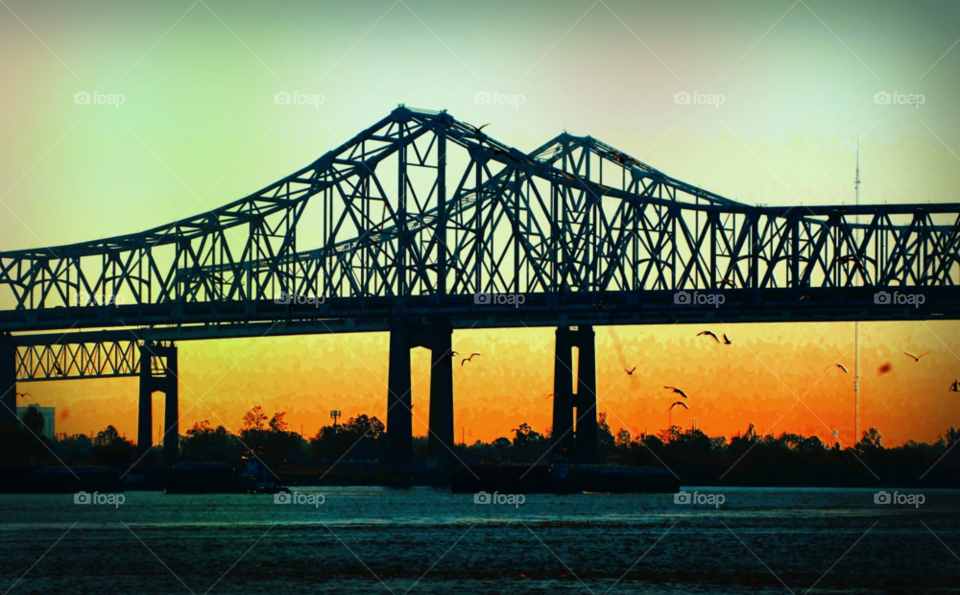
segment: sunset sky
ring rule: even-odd
[[[0,78],[0,251],[65,244],[143,230],[223,205],[293,172],[385,116],[397,104],[448,111],[507,144],[528,152],[562,131],[594,136],[680,179],[743,202],[780,205],[853,203],[856,137],[861,136],[862,203],[957,202],[960,185],[960,46],[960,3],[843,2],[639,2],[614,0],[494,2],[367,1],[362,3],[178,1],[144,4],[4,0],[0,10]],[[598,393],[613,428],[654,433],[668,426],[671,395],[662,385],[680,385],[690,396],[690,412],[675,409],[672,423],[730,437],[754,422],[760,432],[799,432],[827,439],[834,429],[846,444],[853,438],[853,324],[713,325],[734,340],[730,347],[694,335],[704,328],[683,326],[597,328]],[[287,412],[292,428],[313,436],[331,409],[382,416],[386,407],[387,335],[375,334],[193,342],[180,344],[181,432],[201,419],[238,431],[243,413],[254,405]],[[887,444],[931,440],[960,421],[960,400],[947,389],[960,374],[960,322],[873,323],[862,322],[862,428],[878,427]],[[525,421],[541,432],[550,424],[554,330],[525,328],[501,331],[465,330],[454,333],[454,349],[483,356],[454,371],[456,438],[492,440]],[[136,433],[136,379],[21,384],[37,403],[58,407],[57,431],[88,433],[111,423],[132,439]],[[428,409],[428,351],[414,355],[414,431],[422,435]],[[273,96],[280,91],[322,95],[322,105],[277,105]],[[73,99],[76,93],[123,95],[123,105],[79,105]],[[678,105],[677,92],[723,95],[723,105]],[[923,95],[922,105],[877,105],[876,93]],[[477,92],[522,95],[522,105],[476,104]],[[931,353],[915,363],[902,352]],[[157,396],[154,425],[160,425],[162,407]],[[637,364],[638,372],[627,378],[622,369]]]

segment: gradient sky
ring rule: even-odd
[[[960,185],[960,75],[960,3],[805,2],[426,2],[417,0],[272,4],[205,0],[145,4],[5,1],[0,8],[0,78],[0,250],[63,244],[142,230],[225,204],[296,170],[382,117],[398,104],[448,111],[523,150],[532,150],[563,130],[601,139],[678,178],[744,202],[775,204],[852,203],[856,137],[861,134],[862,202],[956,202]],[[691,412],[676,412],[672,422],[730,436],[754,422],[761,431],[797,431],[827,437],[834,428],[849,443],[853,421],[852,378],[831,367],[839,360],[852,369],[853,324],[716,326],[735,340],[728,349],[694,338],[700,328],[672,327],[598,329],[600,411],[609,412],[612,427],[654,432],[668,425],[669,397],[662,384],[680,384],[691,396]],[[237,430],[244,411],[255,404],[286,410],[294,428],[312,436],[331,408],[382,415],[386,405],[386,334],[182,343],[181,429],[205,418]],[[889,443],[933,439],[960,420],[960,401],[945,389],[960,375],[960,323],[866,323],[862,324],[863,427],[878,426]],[[456,332],[456,350],[484,353],[479,363],[455,370],[456,424],[471,439],[501,436],[525,420],[542,432],[549,424],[553,339],[551,329]],[[112,423],[132,438],[136,432],[135,379],[24,384],[37,402],[59,408],[58,431],[90,432]],[[682,91],[724,95],[723,106],[676,105],[673,96]],[[323,105],[276,105],[272,97],[282,91],[324,95]],[[76,105],[74,93],[124,94],[123,106]],[[873,95],[883,92],[924,95],[923,105],[876,105]],[[524,95],[520,106],[475,104],[476,92]],[[415,414],[426,422],[428,377],[414,387]],[[414,381],[428,371],[428,353],[419,350],[414,359]],[[624,378],[621,368],[641,359],[637,375]],[[902,351],[931,351],[918,365]],[[889,360],[894,370],[880,377],[876,368]]]

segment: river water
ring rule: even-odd
[[[457,495],[434,489],[342,488],[300,489],[299,503],[276,503],[274,496],[223,495],[177,496],[153,492],[127,492],[122,503],[76,504],[73,495],[0,495],[0,592],[21,593],[447,593],[808,593],[960,593],[960,490],[903,490],[896,494],[901,503],[875,504],[875,489],[683,488],[701,502],[676,503],[673,495],[527,495],[522,505],[502,503],[477,504],[473,495]],[[904,495],[923,493],[923,504],[908,504]]]

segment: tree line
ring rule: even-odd
[[[597,421],[601,463],[638,467],[666,467],[688,485],[797,486],[863,486],[882,485],[960,487],[960,449],[952,449],[960,439],[960,430],[951,427],[932,444],[911,442],[892,448],[883,445],[881,433],[874,427],[864,432],[856,446],[828,445],[818,438],[789,433],[760,435],[753,424],[733,437],[709,436],[700,430],[673,426],[658,433],[634,436],[623,427],[614,435],[603,412]],[[269,415],[258,405],[244,415],[242,429],[236,434],[221,425],[214,427],[207,421],[198,422],[179,438],[179,460],[186,462],[238,462],[253,455],[273,470],[288,464],[310,464],[326,468],[342,461],[376,463],[388,454],[385,426],[378,418],[362,414],[341,423],[321,427],[309,440],[289,430],[285,411]],[[140,460],[136,445],[120,435],[112,425],[92,437],[81,434],[58,436],[52,441],[42,436],[43,419],[39,412],[28,411],[20,425],[0,431],[0,462],[11,463],[54,461],[108,465],[124,470],[135,464],[159,465],[161,445]],[[555,461],[550,430],[540,434],[525,422],[511,431],[513,438],[501,437],[489,442],[455,445],[454,455],[466,464],[545,464]],[[415,457],[427,457],[427,437],[414,438]]]

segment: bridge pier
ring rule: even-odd
[[[162,392],[165,398],[164,417],[163,453],[164,461],[173,465],[178,459],[179,432],[178,395],[178,351],[177,346],[146,342],[140,346],[138,433],[138,449],[142,455],[152,447],[152,395],[156,392]]]
[[[0,338],[0,424],[15,424],[17,420],[16,410],[17,406],[16,399],[16,350],[12,336],[8,333],[1,333]]]
[[[556,355],[555,362],[552,435],[555,444],[553,452],[575,462],[592,464],[599,463],[598,442],[598,431],[596,407],[596,366],[595,333],[592,326],[581,326],[574,330],[563,326],[556,330]],[[578,348],[577,389],[573,392],[573,351],[574,347]]]
[[[453,396],[452,375],[453,359],[451,355],[452,337],[452,326],[442,320],[426,324],[395,323],[391,326],[388,381],[387,437],[389,450],[388,457],[390,467],[403,474],[412,470],[413,449],[412,444],[411,349],[417,347],[431,349],[429,428],[428,446],[431,456],[447,458],[454,447]]]

